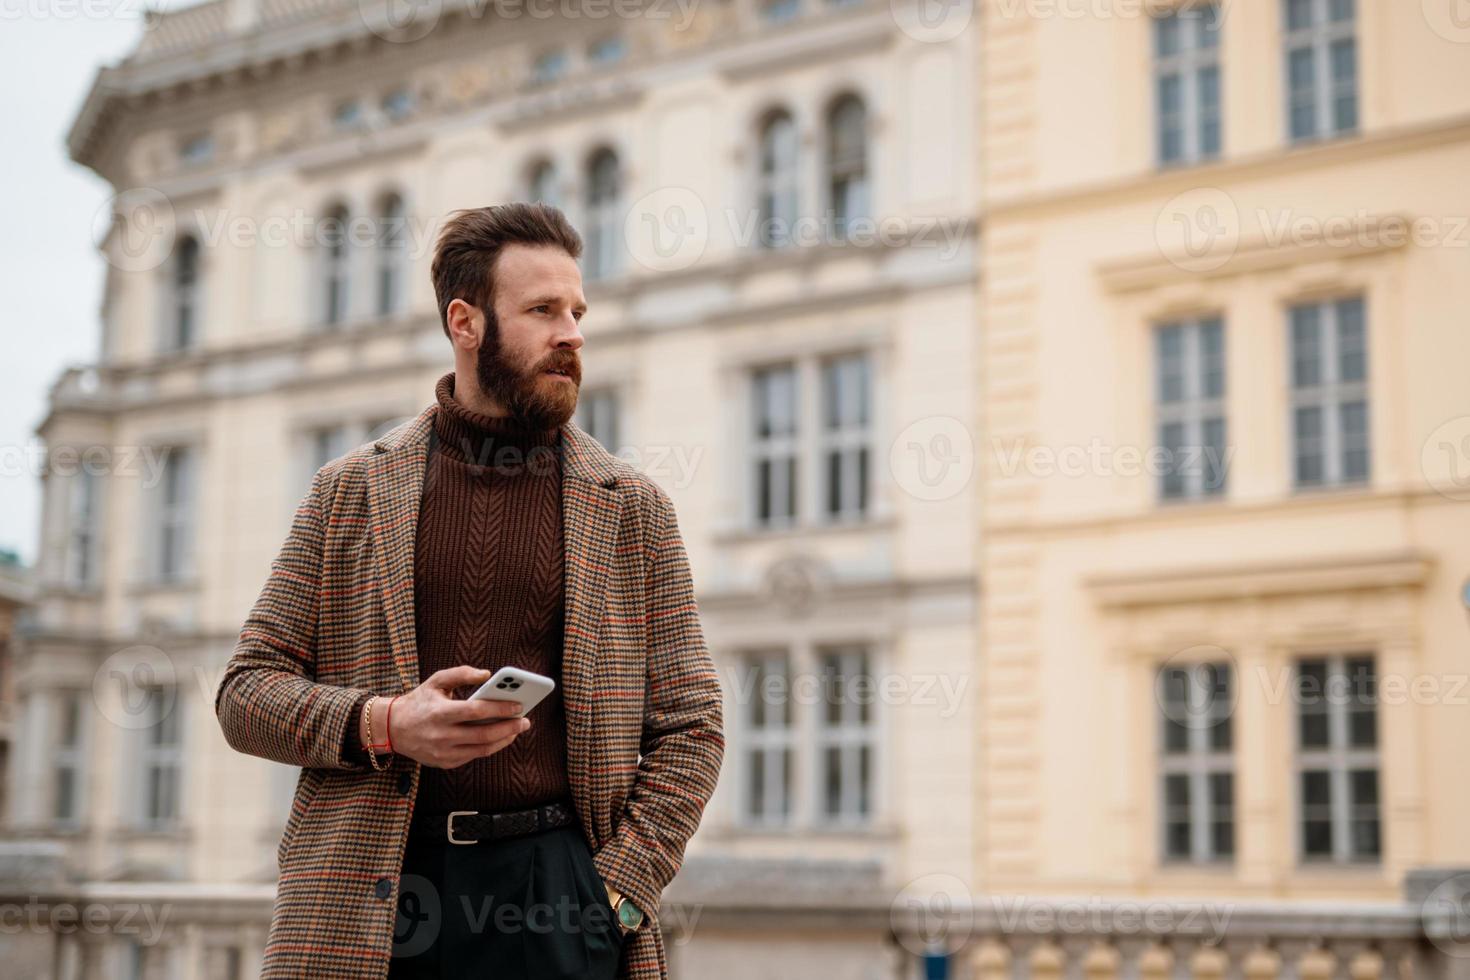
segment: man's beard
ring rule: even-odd
[[[477,380],[482,393],[503,406],[514,420],[525,428],[538,431],[561,427],[570,420],[576,408],[581,379],[580,360],[575,351],[557,350],[525,372],[508,362],[501,347],[498,325],[492,316],[487,318],[486,337],[478,352],[476,367]],[[543,371],[564,370],[571,384],[543,380]]]

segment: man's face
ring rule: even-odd
[[[485,334],[477,355],[477,379],[482,392],[500,404],[514,418],[532,429],[547,429],[563,425],[572,417],[577,403],[581,374],[579,351],[584,342],[578,326],[586,308],[578,265],[566,252],[558,248],[511,245],[503,248],[495,268],[496,283],[493,315],[487,316]]]

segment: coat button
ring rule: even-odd
[[[387,877],[383,877],[376,882],[374,891],[375,895],[379,899],[386,899],[390,896],[393,886],[392,880]]]
[[[399,774],[397,785],[398,790],[401,795],[406,795],[412,790],[412,774],[406,771]]]

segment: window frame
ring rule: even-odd
[[[1161,708],[1157,729],[1158,859],[1164,867],[1205,867],[1233,865],[1238,851],[1239,821],[1237,811],[1238,789],[1235,754],[1236,742],[1232,712],[1238,683],[1231,661],[1213,661],[1162,665],[1155,675],[1157,701]],[[1170,779],[1184,777],[1189,788],[1187,815],[1190,836],[1188,856],[1171,854],[1170,843],[1171,811],[1168,793]],[[1188,687],[1185,700],[1191,714],[1187,723],[1181,725],[1187,743],[1182,751],[1170,751],[1168,733],[1172,719],[1168,705],[1166,675],[1172,671],[1184,673]],[[1232,781],[1229,814],[1231,841],[1229,854],[1220,852],[1212,835],[1219,808],[1211,778],[1224,775]],[[1227,747],[1221,748],[1214,744],[1215,731],[1223,724],[1229,733]],[[1193,698],[1208,695],[1201,717],[1195,718]],[[1217,671],[1214,691],[1201,678],[1206,670]],[[1219,671],[1225,678],[1225,697],[1219,697]]]
[[[1305,868],[1342,867],[1380,867],[1385,861],[1386,824],[1383,797],[1383,774],[1382,717],[1377,696],[1379,659],[1373,650],[1357,650],[1345,652],[1297,654],[1292,665],[1292,690],[1295,702],[1292,773],[1294,808],[1293,821],[1296,854],[1299,865]],[[1347,678],[1346,664],[1366,659],[1372,671],[1373,693],[1370,701],[1374,727],[1374,742],[1369,748],[1351,746],[1348,734],[1349,705],[1329,694],[1334,678]],[[1328,810],[1331,832],[1331,853],[1327,855],[1307,854],[1306,804],[1303,784],[1307,772],[1327,772],[1329,784]],[[1304,664],[1323,662],[1325,682],[1319,695],[1327,721],[1327,746],[1305,748],[1302,736],[1305,702],[1300,686]],[[1352,797],[1351,778],[1354,773],[1370,769],[1375,775],[1375,796],[1373,818],[1377,828],[1377,853],[1366,856],[1355,851],[1353,836],[1354,812],[1360,805]]]
[[[1282,62],[1282,95],[1284,107],[1285,136],[1288,144],[1295,145],[1354,135],[1361,129],[1361,63],[1357,29],[1358,19],[1357,0],[1301,0],[1309,6],[1311,22],[1305,27],[1293,29],[1290,23],[1292,0],[1281,0]],[[1311,133],[1296,134],[1294,108],[1297,102],[1292,83],[1292,66],[1294,54],[1308,50],[1312,57],[1311,106],[1314,124]],[[1353,123],[1346,127],[1339,127],[1336,118],[1336,103],[1339,97],[1337,84],[1333,77],[1332,56],[1335,46],[1345,41],[1352,43],[1353,63],[1352,89]],[[1346,2],[1352,5],[1351,16],[1345,20],[1332,20],[1332,4]]]
[[[1229,491],[1229,469],[1227,463],[1230,428],[1228,410],[1229,379],[1227,322],[1224,314],[1213,313],[1167,320],[1155,324],[1151,334],[1153,355],[1152,371],[1154,424],[1152,436],[1155,447],[1175,451],[1164,438],[1165,426],[1176,425],[1183,429],[1182,450],[1196,450],[1194,465],[1180,472],[1187,460],[1168,459],[1168,471],[1160,473],[1154,489],[1157,501],[1163,505],[1205,502],[1227,498]],[[1178,400],[1165,401],[1164,394],[1166,334],[1177,330],[1181,346],[1179,360],[1182,391]],[[1205,336],[1213,328],[1220,336],[1219,354],[1220,392],[1212,395],[1205,391],[1204,379],[1208,371]],[[1218,448],[1219,484],[1211,486],[1206,451]],[[1221,432],[1220,446],[1207,446],[1207,426],[1218,422]],[[1180,493],[1171,492],[1169,480],[1178,475],[1182,480]]]
[[[1152,19],[1152,68],[1154,115],[1154,160],[1160,168],[1189,166],[1218,160],[1224,151],[1224,66],[1219,33],[1223,25],[1221,8],[1217,2],[1184,3]],[[1165,153],[1165,112],[1162,95],[1163,82],[1168,78],[1177,78],[1180,86],[1180,153],[1172,158]],[[1213,69],[1216,83],[1215,127],[1217,139],[1214,148],[1205,147],[1204,128],[1207,119],[1203,97],[1203,76]],[[1163,53],[1163,33],[1168,23],[1176,24],[1182,41],[1178,50],[1169,54]],[[1202,37],[1211,36],[1212,32],[1216,42],[1208,47],[1199,43]],[[1212,18],[1196,25],[1194,18]],[[1187,34],[1188,44],[1182,43]]]
[[[1288,304],[1286,311],[1286,366],[1289,400],[1287,420],[1290,484],[1294,494],[1367,487],[1372,484],[1374,460],[1372,431],[1371,364],[1371,317],[1366,296],[1360,293]],[[1341,381],[1341,307],[1351,304],[1359,306],[1363,367],[1361,379]],[[1297,423],[1300,410],[1316,409],[1321,420],[1322,466],[1321,479],[1304,483],[1301,474],[1301,437]],[[1317,335],[1315,355],[1319,364],[1318,381],[1311,385],[1298,385],[1297,313],[1309,309],[1316,309]],[[1362,403],[1364,416],[1363,451],[1366,457],[1362,476],[1345,476],[1347,452],[1342,416],[1345,405]]]

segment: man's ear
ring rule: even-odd
[[[484,314],[477,308],[459,299],[453,299],[445,312],[451,341],[456,348],[477,349],[483,336],[484,324]]]

